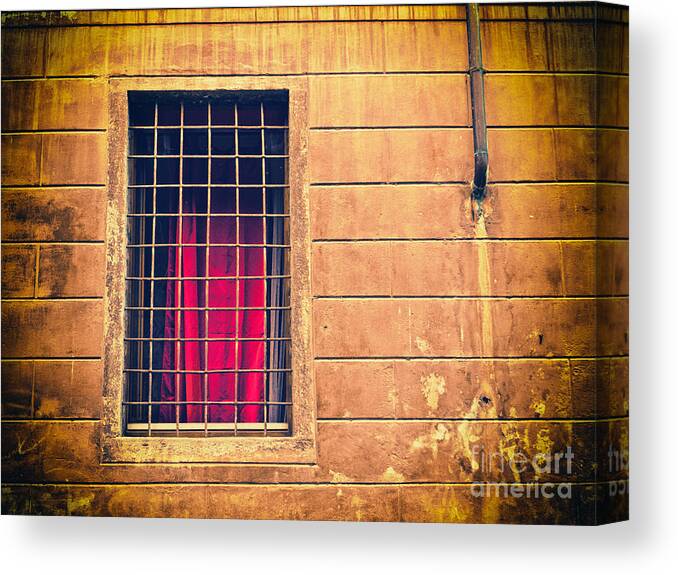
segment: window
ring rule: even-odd
[[[309,197],[305,173],[308,144],[307,79],[287,77],[110,78],[109,82],[107,271],[105,292],[103,409],[100,431],[101,458],[103,463],[255,463],[312,464],[317,460],[311,328]]]
[[[288,104],[285,92],[195,93],[129,93],[128,195],[124,417],[128,434],[195,434],[286,433],[291,412],[290,388],[289,206],[287,190]]]

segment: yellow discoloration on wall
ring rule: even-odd
[[[331,478],[331,482],[338,483],[343,483],[352,482],[352,478],[340,472],[336,472],[330,469],[329,471]]]
[[[422,386],[422,392],[431,411],[434,411],[438,409],[439,401],[440,396],[446,392],[446,381],[444,377],[436,373],[432,373],[426,376],[422,376],[421,380]]]
[[[422,338],[418,336],[415,339],[415,344],[419,350],[420,351],[424,353],[428,353],[431,350],[429,342],[423,338]]]
[[[392,388],[388,390],[387,397],[388,401],[390,404],[392,409],[394,414],[395,414],[397,401],[398,401],[398,394],[396,388]]]
[[[482,497],[482,506],[481,510],[483,523],[491,524],[498,523],[501,518],[501,514],[502,502],[500,498],[496,497]]]
[[[491,309],[491,302],[486,299],[479,301],[480,313],[479,321],[481,329],[481,356],[490,358],[493,354],[493,331]],[[487,242],[478,242],[478,262],[477,271],[478,277],[479,295],[484,296],[491,295],[491,280],[490,257]],[[488,237],[485,222],[485,217],[481,211],[478,217],[475,229],[475,237],[478,239],[483,239]]]
[[[430,522],[449,523],[466,523],[470,515],[469,512],[459,502],[452,491],[444,496],[441,501],[435,500],[429,496],[422,497],[421,505],[424,512],[423,514]]]
[[[73,497],[70,491],[67,498],[67,515],[78,514],[86,514],[90,507],[95,497],[95,493],[86,493],[77,497]]]
[[[463,414],[464,421],[458,425],[458,433],[461,440],[464,452],[471,465],[473,471],[479,470],[479,464],[473,454],[472,448],[472,444],[477,442],[481,438],[474,432],[475,428],[474,423],[478,419],[480,411],[484,407],[481,403],[480,396],[490,391],[490,387],[487,381],[478,377],[476,381],[479,386],[481,391],[479,395],[473,399],[472,405],[470,410]],[[489,411],[489,417],[497,417],[496,407],[492,405]],[[492,379],[494,374],[489,374]]]
[[[438,452],[439,443],[448,442],[450,438],[450,433],[448,428],[442,423],[438,423],[432,431],[428,434],[421,435],[416,438],[411,445],[410,451],[428,449],[430,450],[435,458]]]
[[[554,442],[551,440],[548,429],[544,428],[539,430],[534,444],[534,448],[537,452],[534,456],[533,460],[536,465],[534,467],[535,475],[535,479],[539,480],[541,474],[539,469],[548,465],[553,456],[553,452]]]
[[[543,417],[546,411],[546,406],[545,402],[538,399],[534,399],[530,405],[530,409],[531,409],[541,417]]]
[[[557,389],[552,399],[551,405],[554,412],[549,412],[549,416],[561,416],[572,412],[573,400],[574,400],[572,388],[572,373],[570,360],[568,360],[566,369],[563,369],[560,374],[561,385]]]
[[[382,475],[381,479],[385,482],[401,483],[405,481],[405,476],[401,473],[395,470],[393,467],[389,466]]]
[[[515,424],[511,423],[507,423],[500,426],[502,436],[499,442],[499,452],[502,456],[508,467],[512,471],[514,482],[521,482],[521,475],[515,464],[516,462],[516,456],[519,452],[524,454],[529,446],[527,431],[522,436]]]
[[[365,505],[366,501],[357,495],[351,496],[351,506],[355,509],[355,518],[357,521],[361,521],[363,517],[363,506]]]

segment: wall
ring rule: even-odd
[[[627,497],[610,496],[611,482],[627,474],[608,465],[608,445],[621,452],[628,447],[627,347],[628,59],[627,11],[605,5],[481,6],[489,148],[489,191],[479,218],[469,199],[473,155],[464,6],[370,7],[173,10],[4,14],[2,37],[2,313],[3,513],[487,522],[593,523],[627,516]],[[101,408],[106,224],[108,77],[212,75],[309,75],[309,127],[308,172],[311,207],[313,324],[318,450],[316,465],[101,465],[99,439]],[[571,475],[499,466],[519,454],[538,461],[571,445],[575,455]],[[548,499],[517,495],[532,481],[571,483],[571,498]],[[512,497],[493,491],[475,498],[471,481],[514,485]],[[496,457],[489,469],[479,464],[479,448]]]

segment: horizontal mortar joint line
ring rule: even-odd
[[[485,68],[484,75],[488,76],[497,74],[508,75],[545,75],[568,76],[572,75],[595,76],[601,76],[627,78],[629,77],[629,72],[619,72],[607,70],[576,69],[570,70],[541,70],[519,69],[489,69]]]
[[[507,179],[505,180],[488,180],[488,186],[491,186],[495,184],[529,184],[533,185],[540,184],[588,184],[592,185],[599,184],[620,184],[627,185],[630,183],[625,180],[605,180],[601,179],[593,180],[534,180],[514,179],[516,180]]]
[[[468,70],[464,69],[454,70],[438,69],[436,70],[391,70],[337,71],[313,71],[290,73],[234,73],[230,74],[208,73],[165,74],[161,73],[135,74],[114,74],[102,76],[111,79],[159,78],[168,79],[199,78],[270,78],[323,77],[334,76],[338,77],[355,76],[371,76],[418,75],[453,75],[468,76]]]
[[[388,130],[414,130],[418,131],[435,130],[446,130],[451,131],[456,130],[463,131],[467,131],[471,130],[471,126],[467,124],[461,124],[457,125],[407,125],[375,126],[336,126],[326,127],[322,126],[314,127],[309,127],[310,131],[320,132],[323,131],[365,131]]]
[[[446,356],[442,355],[432,356],[336,356],[317,356],[313,358],[314,361],[327,362],[327,361],[338,362],[372,361],[377,362],[382,362],[388,360],[417,361],[444,361],[449,360],[472,361],[494,361],[498,360],[519,361],[539,360],[537,361],[588,360],[621,359],[620,358],[628,359],[629,354],[609,354],[611,355],[569,356],[487,356]]]
[[[465,18],[429,18],[425,19],[409,18],[404,19],[383,18],[359,19],[291,19],[265,20],[225,20],[146,22],[124,22],[106,23],[102,22],[86,23],[50,22],[25,24],[3,25],[3,29],[20,29],[33,28],[38,29],[83,28],[144,27],[153,27],[162,26],[166,27],[177,26],[209,26],[220,25],[224,26],[241,25],[250,25],[302,24],[312,23],[317,25],[337,23],[395,23],[446,22],[463,23]],[[126,10],[145,10],[130,8]],[[285,6],[278,6],[284,9]]]
[[[428,181],[363,181],[341,182],[312,182],[308,185],[312,187],[339,187],[362,186],[400,186],[421,185],[432,186],[459,185],[470,186],[471,182],[466,180]],[[488,180],[488,186],[503,184],[509,184],[513,185],[524,184],[530,185],[549,184],[557,184],[561,185],[574,184],[584,185],[607,184],[613,184],[628,185],[629,181],[613,180],[592,180],[588,179],[584,180],[543,180],[508,179],[504,180]]]
[[[364,363],[374,362],[376,363],[388,361],[407,363],[428,362],[428,363],[456,361],[457,362],[486,362],[490,361],[511,362],[539,362],[550,361],[567,362],[568,360],[575,361],[607,361],[612,360],[623,361],[628,360],[629,355],[618,355],[614,356],[576,356],[542,357],[528,356],[494,357],[490,356],[486,357],[475,356],[457,357],[431,356],[403,357],[381,358],[377,357],[318,358],[313,359],[320,363],[328,361],[343,363],[359,362]]]
[[[538,125],[505,125],[487,126],[496,131],[507,131],[517,129],[540,131],[565,130],[590,131],[594,129],[606,129],[626,132],[630,131],[628,127],[612,126],[604,127],[593,125],[545,125],[542,124]]]
[[[14,83],[23,82],[44,82],[52,80],[67,80],[71,79],[80,80],[89,80],[104,79],[104,76],[91,74],[84,74],[82,75],[64,75],[42,76],[19,76],[4,78],[2,78],[2,82],[10,82]]]
[[[105,245],[106,240],[12,240],[3,239],[1,244],[9,246],[30,246],[34,245],[47,246],[58,246],[63,245],[67,246],[88,245]]]
[[[470,185],[470,181],[454,180],[448,181],[375,181],[371,182],[367,181],[359,182],[316,182],[310,183],[310,187],[327,187],[368,186],[379,186],[420,185]]]
[[[46,183],[44,184],[33,184],[35,185],[25,184],[3,185],[2,190],[21,190],[25,189],[29,190],[50,189],[80,189],[101,188],[105,188],[108,186],[104,183],[88,184],[87,183],[71,184]]]
[[[53,296],[41,298],[42,297],[31,297],[29,298],[4,298],[0,299],[0,303],[31,303],[38,302],[42,303],[59,302],[103,301],[103,296],[85,296],[79,297],[67,296],[63,297]]]
[[[4,418],[2,422],[4,424],[32,424],[36,423],[43,424],[76,423],[100,423],[102,419],[96,418],[72,417],[63,417],[57,418],[51,417],[53,418]]]
[[[547,124],[526,124],[522,125],[518,124],[514,125],[496,124],[488,124],[487,128],[494,130],[505,130],[505,131],[517,129],[526,130],[550,130],[554,129],[559,130],[614,130],[629,132],[629,126],[584,124],[571,125],[555,124],[551,125]]]
[[[313,244],[339,244],[343,243],[351,245],[362,242],[368,243],[389,242],[415,243],[420,242],[462,242],[483,244],[484,243],[508,243],[513,242],[520,243],[531,242],[546,243],[551,242],[556,243],[565,242],[569,243],[586,242],[592,242],[596,243],[605,242],[629,242],[629,237],[616,237],[612,236],[608,237],[567,236],[561,237],[505,237],[499,236],[478,238],[473,236],[441,237],[402,237],[394,236],[392,237],[375,237],[371,238],[367,237],[351,238],[316,238],[311,240]]]
[[[83,134],[100,133],[105,134],[108,130],[105,128],[79,129],[72,129],[67,128],[63,129],[56,129],[34,130],[3,130],[2,135],[46,135],[57,134],[61,135],[76,134]]]
[[[439,125],[390,125],[368,126],[313,126],[308,129],[316,132],[327,131],[364,131],[387,130],[415,130],[419,131],[434,130],[446,130],[450,131],[457,130],[469,130],[473,128],[470,124]],[[517,124],[513,125],[501,124],[488,124],[487,128],[498,131],[505,131],[518,129],[523,130],[595,130],[615,130],[629,132],[629,126],[609,125],[583,124]]]
[[[311,297],[315,300],[384,300],[388,301],[396,299],[403,300],[468,300],[472,301],[481,300],[497,300],[501,301],[512,300],[543,300],[552,301],[585,300],[615,299],[626,300],[630,296],[621,294],[617,295],[566,295],[562,296],[544,295],[499,295],[495,296],[491,295],[399,295],[395,294],[391,295],[315,295]]]
[[[80,356],[10,356],[9,357],[5,355],[2,359],[2,361],[82,361],[101,360],[102,356],[99,355],[95,356],[84,355]]]
[[[169,482],[150,481],[146,482],[36,482],[32,483],[20,482],[3,482],[2,487],[73,487],[77,488],[98,487],[193,487],[259,487],[263,488],[300,486],[305,487],[350,487],[354,486],[365,487],[392,487],[407,486],[473,487],[477,482],[406,481],[402,482],[346,482],[316,481],[302,482],[298,481],[262,482],[245,481],[239,482],[198,481],[194,482],[186,481]],[[619,481],[629,482],[628,478],[616,480],[596,481],[550,481],[528,482],[482,482],[487,486],[518,485],[529,486],[545,484],[564,484],[580,486],[599,486],[613,484]],[[271,467],[281,466],[318,467],[314,464],[301,464],[268,463],[264,464],[248,464],[252,465]],[[205,467],[228,466],[233,464],[208,462],[198,465]],[[121,464],[101,463],[101,467],[111,467],[130,464]],[[155,466],[173,466],[178,464],[151,463]],[[177,465],[186,466],[186,462]]]
[[[414,423],[457,422],[494,423],[519,422],[548,423],[602,423],[609,422],[624,421],[629,419],[629,415],[614,415],[616,416],[596,417],[545,418],[516,417],[494,418],[439,417],[401,418],[374,417],[322,418],[317,419],[318,423],[349,423],[353,422],[380,423],[384,422],[389,423],[395,423],[399,422]]]
[[[508,70],[504,71],[500,70],[490,70],[484,69],[484,77],[497,76],[503,76],[510,77],[518,75],[527,76],[543,76],[545,75],[561,77],[574,76],[580,76],[587,77],[591,76],[600,77],[617,78],[624,79],[629,77],[629,73],[616,72],[578,71],[567,71],[531,70]]]

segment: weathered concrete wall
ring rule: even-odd
[[[491,179],[482,217],[474,219],[469,196],[473,153],[464,6],[174,10],[6,14],[2,32],[2,319],[3,513],[21,513],[424,521],[589,523],[626,517],[627,498],[610,496],[609,481],[626,478],[626,471],[608,467],[607,447],[627,448],[628,62],[627,11],[593,5],[483,6],[481,10]],[[311,215],[314,366],[317,406],[318,457],[316,465],[101,465],[99,451],[104,320],[108,98],[109,76],[226,75],[309,75],[309,180]],[[477,468],[477,447],[505,459],[564,451],[568,445],[576,452],[572,475]],[[511,482],[518,491],[531,481],[572,482],[572,499],[505,496],[474,497],[471,481]]]

